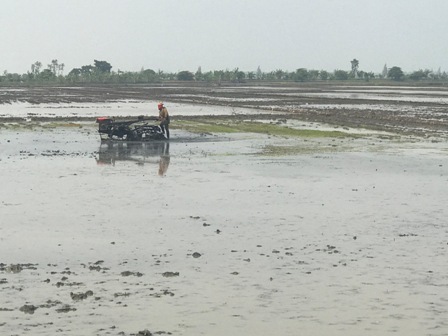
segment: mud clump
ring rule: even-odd
[[[150,294],[150,296],[156,298],[160,298],[164,296],[168,296],[172,297],[176,294],[168,289],[164,289],[157,293]]]
[[[178,272],[171,272],[170,271],[162,273],[162,276],[165,277],[174,277],[179,276],[180,273]]]
[[[169,332],[162,331],[150,332],[149,330],[145,329],[146,330],[140,331],[136,334],[132,334],[130,335],[141,336],[145,336],[162,335],[170,335],[173,333]]]
[[[20,265],[18,264],[16,265],[11,265],[6,267],[5,270],[8,273],[20,273],[23,269],[24,268]]]
[[[93,263],[89,263],[88,269],[91,271],[95,271],[99,272],[102,271],[104,272],[109,270],[109,268],[106,268],[101,266],[104,262],[103,260],[99,260]],[[83,264],[84,267],[88,267],[87,266]]]
[[[25,305],[23,306],[22,306],[19,310],[25,313],[26,314],[34,314],[35,310],[36,310],[39,308],[33,305]]]
[[[64,305],[60,308],[56,309],[56,312],[59,313],[67,313],[71,311],[76,311],[76,308],[74,308],[67,304]]]
[[[150,336],[154,335],[148,330],[146,329],[142,331],[140,331],[135,335],[142,336]]]
[[[138,272],[124,271],[125,272],[121,272],[121,276],[126,277],[131,276],[135,276],[139,277],[143,276],[143,273]]]
[[[30,263],[24,264],[14,264],[8,265],[8,266],[2,263],[0,263],[0,271],[4,271],[8,273],[16,274],[21,272],[26,269],[34,270],[38,270],[37,269],[36,265]]]
[[[84,293],[75,293],[71,292],[70,295],[71,299],[75,301],[80,301],[85,299],[91,296],[93,296],[93,291],[89,290]]]

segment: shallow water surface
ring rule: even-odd
[[[33,132],[2,131],[0,138],[0,289],[0,335],[132,335],[144,330],[179,335],[298,335],[364,335],[446,335],[448,331],[448,276],[447,272],[448,228],[446,222],[448,211],[446,148],[444,144],[411,144],[383,143],[375,149],[365,150],[365,140],[355,140],[351,151],[320,152],[289,156],[268,157],[259,154],[263,146],[288,143],[305,144],[302,139],[290,140],[260,136],[236,136],[231,139],[213,138],[200,141],[176,141],[176,130],[171,143],[117,144],[100,144],[95,133],[86,128]]]

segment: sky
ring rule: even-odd
[[[113,66],[112,71],[139,71],[143,68],[171,72],[187,70],[194,72],[200,67],[202,71],[229,70],[256,71],[258,67],[265,72],[277,70],[292,71],[301,68],[330,71],[351,69],[351,59],[359,60],[359,70],[381,73],[386,63],[388,67],[399,66],[405,73],[423,69],[448,71],[448,0],[0,0],[0,73],[26,73],[36,61],[42,62],[44,69],[54,58],[65,65],[64,73],[84,65],[93,65],[95,60],[107,61]]]

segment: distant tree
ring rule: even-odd
[[[156,74],[156,73],[154,70],[150,69],[145,69],[147,70],[143,70],[142,73],[146,75],[155,76]]]
[[[413,80],[420,80],[428,78],[429,70],[424,70],[426,71],[419,69],[421,70],[415,71],[409,75],[409,78]]]
[[[33,74],[34,78],[38,78],[37,77],[40,72],[41,66],[42,68],[42,63],[38,61],[34,63],[31,66],[31,73]]]
[[[277,80],[279,80],[284,79],[285,73],[283,70],[279,69],[277,70],[275,70],[274,75]]]
[[[247,73],[247,78],[250,80],[252,80],[256,78],[256,76],[254,72],[252,71],[251,71]]]
[[[428,71],[428,78],[433,79],[431,80],[435,80],[440,79],[441,72],[439,67],[438,71],[434,72],[433,70],[425,70]]]
[[[358,74],[359,62],[357,59],[353,59],[351,62],[351,70],[350,75],[352,78],[356,78],[357,74]]]
[[[261,80],[263,78],[263,74],[261,70],[260,66],[258,66],[256,72],[256,78],[257,80]]]
[[[112,67],[109,62],[103,61],[94,60],[94,66],[96,70],[97,70],[101,73],[110,73]]]
[[[136,83],[140,81],[147,81],[145,77],[140,76],[143,74],[139,73],[126,71],[125,72],[121,71],[119,76],[117,72],[117,77],[116,81],[122,83]],[[95,80],[104,81],[102,82],[109,81],[110,81],[111,78],[115,78],[113,74],[109,75],[109,74],[105,77],[101,75],[95,78]]]
[[[140,74],[139,79],[140,77],[140,81],[147,82],[152,82],[157,80],[158,79],[158,75],[157,74],[154,70],[150,69],[147,69],[140,72]]]
[[[388,72],[387,64],[384,65],[384,66],[381,74],[382,78],[387,78]]]
[[[32,72],[28,71],[27,72],[27,73],[22,75],[22,80],[25,81],[29,81],[34,80],[35,77],[34,76]],[[1,83],[1,78],[0,81]]]
[[[203,80],[203,76],[201,66],[199,66],[194,76],[196,80],[201,81],[199,80]]]
[[[260,79],[264,80],[273,81],[271,80],[276,80],[275,73],[274,71],[270,71],[272,72],[264,73],[262,74],[262,78]]]
[[[309,76],[308,70],[304,68],[301,68],[297,69],[293,77],[295,81],[300,81],[302,82],[308,80]]]
[[[239,82],[243,82],[245,80],[246,76],[246,74],[242,71],[239,70],[239,68],[236,68],[234,71],[234,77],[236,78],[233,78]]]
[[[177,74],[177,79],[179,80],[186,81],[190,81],[194,80],[194,74],[192,72],[188,71],[182,71]]]
[[[317,70],[309,70],[308,72],[308,76],[309,80],[317,80],[319,77],[319,71]]]
[[[58,76],[64,75],[63,74],[63,72],[65,65],[66,64],[63,63],[59,64],[59,65],[57,69]]]
[[[163,70],[159,69],[157,71],[157,77],[162,80],[167,79],[167,74],[165,74],[165,72]]]
[[[43,71],[39,73],[38,79],[42,80],[43,81],[51,81],[55,79],[56,77],[52,70],[48,69],[44,69]]]
[[[177,78],[177,73],[164,73],[164,78],[168,80],[176,80]]]
[[[52,63],[47,65],[48,70],[50,70],[56,77],[59,66],[58,61],[59,60],[55,59],[50,62]]]
[[[362,77],[367,81],[371,80],[369,79],[373,79],[375,78],[375,74],[372,72],[366,73],[368,72],[363,72],[363,76]]]
[[[82,73],[82,72],[81,68],[73,68],[68,74],[68,76],[73,77],[77,77],[81,75]]]
[[[91,75],[93,71],[95,68],[91,65],[85,65],[81,67],[81,73],[84,75]]]
[[[396,66],[395,66],[390,69],[389,68],[388,74],[388,78],[390,78],[395,81],[399,81],[403,79],[404,75],[404,74],[401,68]]]
[[[64,63],[59,63],[57,59],[53,59],[50,64],[47,65],[47,69],[51,71],[54,75],[55,76],[62,76],[64,67]],[[32,71],[31,71],[37,79],[37,77],[40,71],[40,69],[42,65],[40,62],[35,62],[31,67]]]
[[[220,81],[224,79],[224,71],[222,70],[215,70],[213,73],[213,75],[214,79],[220,82]]]
[[[334,78],[337,80],[347,80],[349,77],[349,73],[347,71],[341,70],[335,70],[334,73]]]
[[[223,75],[224,80],[231,81],[235,81],[236,79],[236,74],[238,70],[239,69],[235,69],[232,71],[231,71],[227,69],[224,72],[224,77]]]
[[[329,73],[327,71],[323,70],[321,70],[319,74],[319,78],[323,80],[325,80],[329,79]]]
[[[209,83],[213,81],[214,79],[214,75],[212,71],[209,71],[202,74],[202,76],[203,80]]]
[[[20,82],[22,81],[22,77],[20,74],[16,73],[8,73],[8,71],[6,70],[4,70],[3,75],[4,76],[0,77],[0,82]]]

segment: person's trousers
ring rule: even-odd
[[[170,137],[169,132],[169,120],[164,120],[164,121],[160,123],[160,127],[163,133],[166,134],[167,139],[171,138]]]

